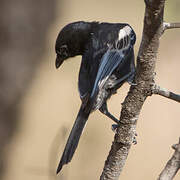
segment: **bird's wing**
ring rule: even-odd
[[[109,49],[104,55],[101,60],[94,85],[93,89],[91,93],[91,98],[96,97],[96,96],[101,88],[103,88],[103,87],[108,79],[116,68],[120,66],[123,66],[124,63],[128,57],[129,53],[133,50],[134,40],[135,36],[133,37],[131,37],[131,30],[132,30],[129,26],[125,26],[125,28],[121,29],[119,33],[119,37],[117,41],[116,42],[116,47],[112,49]],[[129,73],[128,71],[126,75],[125,75],[119,79],[118,78],[118,83],[120,83],[126,79],[131,74],[127,74]]]
[[[90,90],[89,75],[89,70],[85,60],[86,57],[83,56],[81,63],[81,65],[79,73],[78,84],[78,88],[81,100],[84,101],[82,100],[86,99],[86,97],[90,95],[89,90]]]
[[[99,67],[99,68],[94,85],[93,89],[91,93],[91,97],[92,97],[103,87],[105,83],[108,79],[114,70],[121,64],[123,64],[123,62],[126,58],[124,53],[122,51],[116,50],[108,50],[104,56],[103,55],[101,63]],[[124,79],[124,77],[122,77],[122,82]],[[120,81],[119,82],[120,84]]]

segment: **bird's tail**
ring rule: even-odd
[[[76,149],[81,135],[87,120],[90,113],[91,112],[85,112],[81,105],[81,107],[78,114],[72,129],[68,139],[62,156],[58,166],[56,174],[57,173],[59,173],[62,168],[64,164],[66,164],[70,162],[73,156]]]

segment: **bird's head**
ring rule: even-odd
[[[55,50],[56,52],[57,57],[56,58],[56,68],[59,68],[64,61],[69,58],[78,55],[82,55],[84,51],[86,42],[89,38],[89,36],[91,32],[92,23],[80,21],[78,22],[71,23],[67,25],[60,31],[56,40]]]

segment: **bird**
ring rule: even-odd
[[[132,27],[126,23],[113,23],[92,21],[94,22],[77,21],[68,24],[61,29],[56,39],[55,48],[56,56],[55,65],[57,69],[68,59],[80,55],[82,56],[78,80],[78,88],[81,101],[81,105],[77,116],[69,136],[66,144],[56,172],[58,174],[61,170],[63,166],[71,161],[79,142],[80,137],[90,114],[94,111],[98,110],[118,124],[119,120],[112,115],[108,110],[107,105],[107,100],[114,94],[116,94],[118,89],[126,82],[130,83],[132,85],[135,74],[134,51],[134,45],[136,41],[136,35]]]

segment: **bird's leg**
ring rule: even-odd
[[[117,124],[112,124],[112,128],[111,126],[113,132],[116,132],[116,130],[118,126],[119,120],[112,115],[108,110],[107,105],[106,101],[104,104],[103,102],[103,104],[100,109],[99,109],[101,113],[105,114],[107,116]]]
[[[112,131],[115,132],[116,132],[119,122],[119,120],[112,115],[108,110],[106,101],[101,107],[100,109],[99,107],[100,112],[104,114],[114,121],[116,124],[112,124]],[[133,139],[133,143],[134,145],[137,144],[137,140],[136,139],[137,133],[135,133],[135,135]]]
[[[119,123],[119,120],[112,115],[108,110],[107,107],[107,103],[105,103],[107,102],[103,103],[103,105],[99,108],[100,112],[106,115],[107,116],[117,124]]]
[[[134,83],[133,84],[135,73],[135,69],[132,69],[130,75],[127,80],[127,83],[128,81],[129,85],[136,86],[138,84]]]

